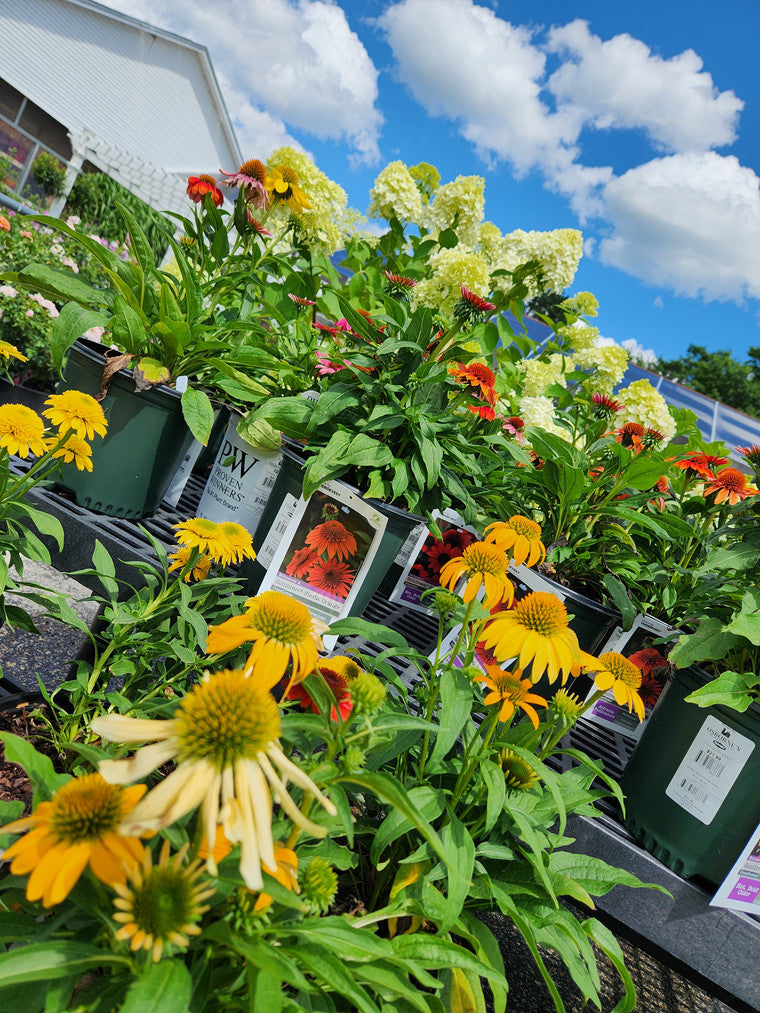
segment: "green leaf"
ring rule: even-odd
[[[370,859],[373,864],[377,864],[385,848],[414,827],[414,821],[406,814],[397,809],[388,814],[374,834],[370,851]],[[441,791],[429,785],[422,785],[410,789],[407,794],[407,801],[419,817],[428,821],[437,818],[443,810],[446,798]]]
[[[115,344],[119,345],[126,352],[135,355],[142,355],[148,350],[149,342],[143,316],[121,296],[117,296],[114,302],[114,309],[111,327]]]
[[[370,999],[366,991],[357,983],[340,958],[329,951],[312,943],[302,943],[298,950],[298,961],[319,980],[350,1002],[361,1013],[379,1013],[379,1009]]]
[[[419,832],[431,846],[435,852],[448,866],[449,856],[440,838],[432,826],[421,816],[410,802],[408,794],[400,783],[389,774],[380,772],[367,772],[360,774],[343,775],[336,779],[338,783],[347,783],[372,793],[397,808]]]
[[[534,427],[529,427],[528,441],[540,458],[547,462],[554,463],[558,466],[563,465],[570,468],[583,471],[584,456],[566,440],[561,437]]]
[[[71,779],[71,774],[57,774],[50,759],[37,751],[28,740],[9,732],[0,732],[0,741],[4,743],[6,760],[12,763],[18,763],[23,767],[32,783],[34,790],[34,804],[41,800],[48,800],[56,789]]]
[[[470,981],[466,972],[459,967],[444,970],[443,977],[444,986],[441,995],[441,1000],[449,1013],[486,1013],[486,1008],[479,982],[474,986]]]
[[[148,238],[136,218],[124,203],[116,201],[116,207],[125,224],[129,237],[129,243],[132,251],[135,255],[146,277],[156,276],[156,257]]]
[[[32,521],[40,534],[54,538],[58,545],[59,552],[63,550],[64,536],[64,531],[61,522],[55,517],[45,512],[31,507],[27,507],[26,512],[29,517]]]
[[[68,302],[63,307],[53,323],[49,340],[51,357],[57,371],[62,374],[64,361],[70,346],[90,328],[96,326],[105,327],[109,322],[110,318],[108,314],[83,307],[76,302]]]
[[[355,927],[347,916],[327,916],[300,923],[292,929],[296,935],[305,938],[311,938],[316,942],[329,948],[340,955],[343,960],[363,962],[392,957],[392,951],[388,940],[380,937],[370,929]]]
[[[751,704],[757,701],[758,694],[757,690],[760,685],[760,674],[743,674],[728,670],[684,698],[686,702],[693,703],[701,707],[725,706],[737,711],[745,712]]]
[[[184,419],[193,435],[202,445],[207,446],[214,420],[214,409],[208,396],[204,391],[189,387],[182,393],[181,402]]]
[[[92,557],[93,566],[97,573],[98,579],[111,599],[114,600],[119,597],[119,586],[115,579],[115,567],[110,555],[102,543],[96,539]]]
[[[737,636],[725,630],[723,623],[718,618],[708,617],[702,620],[696,633],[687,635],[682,635],[670,653],[669,660],[679,668],[683,668],[709,660],[719,660],[726,656],[729,650],[740,642]]]
[[[592,896],[601,896],[607,893],[616,885],[624,885],[630,888],[649,888],[669,892],[654,884],[645,883],[633,874],[623,869],[617,868],[596,857],[556,849],[550,856],[550,869],[578,883]]]
[[[618,973],[625,988],[625,994],[610,1013],[632,1013],[636,1008],[636,990],[631,976],[626,967],[624,955],[618,941],[607,927],[595,919],[587,919],[582,924],[582,928],[589,938],[606,954]]]
[[[161,362],[157,359],[152,357],[144,356],[135,364],[134,369],[135,379],[141,390],[145,384],[151,385],[166,384],[170,381],[171,375],[169,369]]]
[[[760,646],[760,603],[757,595],[750,590],[744,594],[740,611],[725,628],[727,632],[744,637],[756,646]]]
[[[506,796],[506,784],[504,772],[497,764],[490,760],[483,760],[480,764],[480,772],[487,789],[486,808],[486,819],[484,829],[486,834],[493,828],[503,810]]]
[[[460,967],[497,982],[503,986],[507,984],[504,976],[492,967],[484,963],[463,947],[438,936],[418,933],[418,934],[396,936],[391,941],[394,951],[398,957],[415,961],[427,969],[434,969]]]
[[[131,962],[129,958],[110,953],[102,948],[72,941],[55,940],[16,948],[0,954],[0,988],[32,981],[49,981],[81,974],[88,970],[110,965],[115,966],[129,967]]]
[[[475,845],[466,827],[451,812],[449,821],[441,830],[441,839],[449,857],[446,904],[439,928],[440,933],[448,932],[460,915],[471,888],[475,856]]]
[[[176,959],[165,959],[156,964],[152,963],[147,964],[139,978],[130,986],[120,1013],[187,1013],[192,993],[192,983],[189,971],[183,963]]]
[[[465,723],[471,721],[471,710],[473,693],[471,680],[458,668],[446,668],[440,678],[441,711],[438,726],[438,734],[429,761],[430,769],[434,769],[437,764],[445,757],[456,741]]]
[[[408,643],[402,634],[385,626],[357,617],[350,617],[332,623],[329,631],[331,635],[342,637],[359,636],[369,641],[390,647],[394,647],[405,652],[409,651]]]
[[[98,306],[105,307],[109,306],[112,298],[111,294],[105,290],[93,287],[81,279],[71,271],[51,267],[43,263],[33,262],[19,272],[4,274],[4,279],[16,284],[20,287],[40,294],[59,303],[75,302],[87,307]]]
[[[637,615],[636,607],[630,598],[626,588],[622,581],[612,574],[608,573],[602,579],[602,583],[610,596],[615,606],[622,616],[624,631],[630,630]]]

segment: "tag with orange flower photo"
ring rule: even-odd
[[[374,559],[386,526],[386,519],[374,508],[338,482],[327,482],[307,500],[298,501],[267,570],[259,591],[274,589],[300,601],[308,607],[313,616],[329,624],[348,615]]]

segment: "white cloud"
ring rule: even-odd
[[[350,29],[344,10],[331,0],[235,0],[214,4],[198,4],[177,0],[106,0],[109,6],[207,46],[231,116],[239,130],[239,138],[245,157],[264,157],[275,147],[285,143],[300,147],[288,133],[288,127],[308,132],[321,139],[343,140],[349,144],[357,160],[371,162],[379,160],[378,135],[383,119],[377,107],[377,71],[358,36]]]
[[[637,364],[647,368],[655,366],[658,362],[658,357],[654,350],[650,348],[646,348],[635,339],[625,339],[619,343],[628,353],[631,359]]]
[[[742,166],[735,157],[706,152],[671,155],[634,168],[608,183],[605,192],[607,214],[614,232],[599,244],[599,259],[658,287],[667,287],[682,295],[719,300],[740,300],[744,297],[760,298],[760,180],[752,170]]]
[[[447,117],[458,122],[461,133],[488,163],[495,157],[510,162],[519,176],[539,166],[555,188],[575,197],[578,208],[587,207],[594,190],[611,178],[611,169],[585,167],[577,162],[578,119],[566,110],[555,113],[542,101],[541,92],[546,72],[546,58],[533,41],[530,31],[499,18],[492,10],[465,0],[402,0],[388,8],[378,20],[397,61],[399,77],[430,115]]]
[[[578,117],[582,124],[599,129],[622,128],[643,128],[657,148],[668,151],[701,151],[730,144],[735,140],[739,114],[745,104],[731,91],[718,92],[709,73],[703,71],[702,59],[690,49],[668,59],[656,55],[641,41],[627,34],[618,35],[606,41],[590,33],[587,21],[576,20],[563,27],[555,27],[549,32],[547,48],[567,61],[549,78],[548,86],[558,101],[558,109]]]

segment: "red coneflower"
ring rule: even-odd
[[[638,694],[646,709],[651,709],[656,703],[664,688],[663,684],[653,675],[642,674],[642,680],[638,690]]]
[[[729,467],[721,470],[712,478],[711,484],[705,488],[705,496],[715,493],[715,505],[728,501],[731,506],[753,495],[757,495],[760,491],[749,483],[748,477],[737,469]]]
[[[494,419],[496,414],[494,409],[488,405],[477,406],[469,405],[466,409],[481,418],[490,421]]]
[[[292,293],[288,293],[288,296],[294,304],[300,307],[312,307],[316,305],[316,302],[294,294]]]
[[[448,370],[449,375],[453,376],[460,383],[467,383],[478,391],[481,397],[492,406],[496,403],[495,380],[495,373],[483,363],[475,362],[468,365],[460,364]]]
[[[615,431],[616,442],[627,448],[632,449],[637,453],[642,449],[645,432],[645,427],[638,423],[631,422],[624,425]]]
[[[602,393],[594,393],[592,396],[592,402],[596,409],[596,414],[609,418],[623,410],[624,406],[622,403]]]
[[[202,174],[198,176],[190,176],[188,179],[187,194],[194,203],[202,203],[206,194],[210,194],[213,204],[217,207],[221,207],[224,201],[224,197],[213,176]]]
[[[327,520],[320,524],[310,531],[305,540],[306,545],[319,555],[326,554],[328,559],[336,558],[342,561],[357,552],[357,543],[355,538],[340,520]]]
[[[666,668],[668,664],[667,659],[661,655],[659,651],[653,647],[644,648],[628,656],[628,660],[637,666],[641,671],[643,676],[647,676],[660,669]]]
[[[416,280],[408,277],[392,273],[384,270],[388,283],[388,290],[391,295],[398,296],[406,294],[410,290],[417,284]]]
[[[431,546],[423,546],[423,551],[427,557],[428,563],[428,568],[437,580],[441,567],[451,560],[459,557],[462,553],[463,549],[457,546],[449,544],[436,540]]]
[[[492,313],[496,308],[495,304],[491,303],[474,293],[463,285],[460,288],[461,295],[454,309],[454,317],[470,317],[482,313]]]
[[[335,664],[331,666],[331,658],[317,664],[317,669],[331,691],[337,703],[337,713],[335,706],[330,707],[330,720],[336,721],[339,713],[341,720],[345,721],[351,713],[353,703],[349,688],[349,678],[339,670],[338,662],[348,659],[337,659]],[[315,713],[320,714],[320,709],[308,691],[304,683],[300,683],[291,686],[286,695],[286,699],[297,700],[303,710],[311,709]]]
[[[355,574],[347,564],[334,559],[323,560],[319,558],[310,571],[308,577],[308,583],[315,588],[329,593],[339,598],[346,598],[353,583]]]
[[[665,437],[662,433],[651,427],[647,427],[645,433],[643,440],[644,447],[647,449],[653,449],[660,445],[664,441]]]
[[[478,539],[473,533],[462,529],[450,528],[443,532],[443,541],[448,545],[452,547],[457,548],[461,551]]]

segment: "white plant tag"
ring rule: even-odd
[[[268,569],[277,549],[295,511],[298,499],[291,494],[286,494],[274,524],[267,535],[256,558],[259,564]]]
[[[680,807],[706,825],[711,823],[737,779],[755,746],[752,740],[722,722],[716,717],[708,715],[666,789],[666,795]]]

